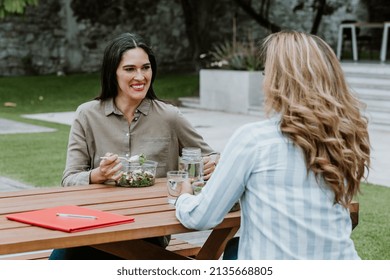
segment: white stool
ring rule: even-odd
[[[383,61],[385,60],[386,52],[386,47],[383,46],[385,45],[387,46],[388,27],[390,27],[390,22],[384,23],[386,24],[380,23],[371,23],[361,22],[357,22],[355,23],[341,23],[339,29],[338,34],[337,53],[336,53],[339,60],[340,60],[341,56],[341,50],[342,46],[343,36],[344,29],[349,28],[351,29],[352,53],[353,51],[353,60],[356,61],[358,60],[357,39],[356,29],[357,27],[362,28],[383,28],[384,26],[384,31],[382,40],[381,55],[381,60]],[[382,58],[383,55],[383,60]]]
[[[356,61],[358,60],[357,44],[356,35],[356,24],[354,23],[348,23],[346,24],[340,24],[339,30],[338,33],[337,55],[337,57],[340,61],[341,55],[342,43],[343,39],[343,35],[344,29],[349,28],[351,29],[351,33],[352,37],[351,37],[353,56],[353,60]]]

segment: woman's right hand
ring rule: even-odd
[[[117,154],[107,153],[106,152],[104,160],[103,158],[98,167],[91,171],[91,176],[90,183],[103,183],[108,180],[119,181],[122,175],[122,164],[120,160],[119,159]]]

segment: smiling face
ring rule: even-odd
[[[123,55],[116,72],[118,87],[118,97],[121,99],[126,99],[133,103],[140,103],[145,97],[149,89],[151,84],[152,72],[151,64],[148,57],[147,53],[141,48],[133,48],[123,53]]]

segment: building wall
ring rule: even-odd
[[[188,69],[192,68],[190,47],[185,28],[180,1],[160,0],[154,13],[147,14],[141,23],[134,23],[129,19],[115,27],[106,26],[85,21],[77,22],[70,6],[71,0],[40,0],[38,7],[29,7],[24,16],[10,16],[0,21],[0,76],[48,74],[67,72],[94,72],[99,70],[104,48],[108,41],[114,36],[123,32],[136,32],[146,37],[154,48],[160,68],[167,70]],[[242,39],[250,34],[256,39],[260,39],[267,35],[268,31],[261,27],[238,7],[232,7],[231,0],[221,0],[226,2],[226,11],[221,11],[213,20],[208,32],[213,43],[232,38],[233,17],[236,16],[237,38]],[[312,6],[313,0],[304,1],[300,0],[276,0],[271,2],[269,19],[284,28],[294,29],[310,32],[314,14]],[[341,3],[339,8],[331,15],[323,17],[318,34],[334,47],[337,39],[338,24],[344,19],[357,19],[362,21],[367,20],[368,16],[366,10],[360,0],[329,0],[330,3]],[[292,7],[296,7],[303,3],[303,8],[292,11]]]

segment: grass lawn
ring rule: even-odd
[[[355,246],[361,258],[368,260],[390,260],[390,187],[377,186],[369,184],[362,184],[362,193],[358,198],[360,206],[359,215],[359,223],[352,233],[352,238],[355,242]]]
[[[0,77],[0,117],[32,124],[55,128],[56,132],[0,135],[0,148],[2,156],[0,163],[0,176],[4,176],[40,187],[53,186],[59,186],[65,164],[66,150],[70,126],[22,118],[21,114],[74,111],[78,105],[95,97],[99,92],[99,74],[79,74],[62,77],[50,76],[18,77]],[[376,260],[381,259],[390,260],[390,188],[366,184],[362,184],[362,194],[359,198],[360,206],[360,216],[359,224],[351,234],[359,254],[364,259]],[[158,76],[155,83],[156,94],[162,99],[175,100],[179,97],[198,95],[199,76],[192,74],[170,74]],[[14,102],[17,107],[3,107],[4,102]]]

